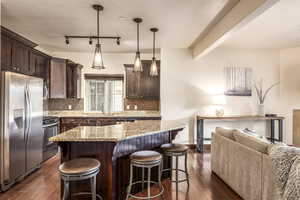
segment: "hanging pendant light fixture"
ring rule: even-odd
[[[155,33],[159,30],[156,28],[151,28],[150,31],[153,32],[153,54],[152,61],[150,69],[150,76],[158,76],[158,72],[156,60],[155,55]]]
[[[94,52],[93,63],[92,68],[97,69],[105,69],[103,62],[103,59],[101,46],[100,42],[99,27],[99,12],[103,10],[104,9],[103,6],[99,5],[93,5],[93,7],[97,12],[97,42],[96,47]]]
[[[137,50],[134,62],[134,66],[133,71],[136,72],[142,72],[143,70],[143,68],[140,56],[139,41],[139,25],[142,21],[142,19],[140,18],[134,18],[133,20],[136,24],[137,22]]]

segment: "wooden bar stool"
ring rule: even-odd
[[[159,197],[163,198],[163,195],[164,189],[161,183],[162,163],[162,158],[161,154],[155,151],[139,151],[130,155],[130,181],[129,185],[127,189],[127,193],[126,200],[130,197],[137,199],[150,199],[154,198]],[[141,197],[131,194],[131,190],[133,185],[140,184],[142,184],[142,189],[144,189],[144,183],[147,183],[147,197]],[[142,169],[142,180],[140,181],[133,182],[133,167],[143,168]],[[153,168],[154,167],[158,167],[158,182],[151,181],[151,168]],[[151,182],[152,184],[156,184],[159,186],[160,190],[158,194],[154,195],[151,196],[151,192],[150,188]],[[145,182],[144,177],[144,171],[147,167],[148,177],[148,178]]]
[[[163,172],[166,171],[171,171],[171,182],[175,182],[176,184],[176,190],[178,190],[178,183],[185,182],[187,182],[188,187],[187,190],[189,190],[189,176],[187,166],[187,155],[188,147],[182,144],[173,144],[169,143],[167,144],[163,144],[161,147],[164,153],[162,153],[166,156],[170,156],[171,158],[171,163],[174,163],[173,162],[173,157],[177,158],[176,159],[175,165],[176,165],[175,169],[173,168],[173,164],[171,164],[171,168],[169,169],[164,169]],[[179,158],[180,156],[184,156],[185,158],[185,169],[183,170],[178,168]],[[179,172],[183,172],[187,178],[179,180]],[[173,180],[172,173],[172,171],[175,171],[176,176],[175,180]]]
[[[63,200],[66,200],[70,198],[69,183],[72,181],[79,181],[83,180],[90,179],[91,189],[91,193],[87,192],[83,192],[74,194],[71,196],[84,195],[92,195],[92,200],[96,200],[96,198],[102,199],[102,197],[101,196],[96,194],[96,177],[99,172],[100,168],[100,163],[98,160],[89,158],[77,158],[79,159],[74,159],[63,163],[59,166],[59,170],[61,177],[61,178],[64,182],[64,189]]]

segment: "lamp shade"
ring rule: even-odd
[[[140,52],[136,52],[136,54],[134,62],[134,66],[133,71],[136,72],[142,72],[143,70],[143,68],[140,56]]]
[[[105,69],[104,65],[103,64],[103,58],[102,53],[101,44],[96,44],[96,46],[93,59],[93,63],[92,68],[97,69]]]
[[[157,65],[155,57],[154,58],[153,56],[151,65],[150,70],[150,76],[158,76],[158,72]]]

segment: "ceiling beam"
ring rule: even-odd
[[[216,16],[215,20],[210,24],[206,30],[202,32],[196,40],[190,45],[189,49],[191,52],[194,59],[197,59],[202,57],[218,46],[235,32],[240,29],[260,15],[269,8],[280,0],[234,0],[230,2],[224,7],[223,12],[221,11],[219,15]],[[224,11],[226,12],[224,15]]]

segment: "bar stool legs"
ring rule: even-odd
[[[178,183],[185,182],[187,182],[187,190],[189,190],[189,177],[187,165],[187,152],[177,155],[173,155],[175,154],[171,155],[176,157],[175,164],[175,169],[172,168],[163,170],[164,171],[171,170],[171,174],[173,170],[174,172],[175,170],[175,179],[174,181],[171,177],[171,182],[177,183],[176,184],[177,187]],[[183,156],[185,157],[184,159],[185,161],[184,166],[184,170],[180,169],[179,168],[179,156]],[[179,172],[183,172],[185,174],[186,178],[184,179],[179,180]],[[167,154],[167,156],[172,156],[169,154]]]
[[[133,167],[130,163],[130,178],[129,185],[127,189],[127,193],[126,200],[128,200],[131,192],[131,190],[133,183]],[[144,186],[144,182],[143,180],[142,183],[142,188]],[[144,181],[144,170],[143,172],[143,179]]]
[[[130,168],[130,176],[129,185],[127,189],[127,191],[126,200],[130,197],[136,199],[151,199],[159,197],[163,199],[163,195],[164,189],[161,182],[162,168],[162,156],[158,152],[150,151],[142,151],[131,154],[130,159],[131,157]],[[131,193],[133,185],[140,184],[142,185],[142,189],[144,189],[144,184],[146,183],[147,185],[147,196],[137,196]],[[142,168],[142,180],[133,182],[133,167],[140,168]],[[151,181],[151,170],[155,167],[159,168],[158,169],[158,180],[157,182]],[[155,184],[159,186],[159,193],[151,196],[151,184]],[[145,169],[147,169],[147,179],[145,182]]]
[[[186,176],[188,189],[186,190],[189,190],[189,185],[190,187],[189,180],[189,176],[187,164],[187,154],[186,152],[185,159],[185,170],[186,174],[185,172]]]
[[[92,200],[96,200],[96,176],[90,179],[91,186]]]
[[[187,152],[188,148],[185,146],[181,144],[165,144],[160,147],[164,150],[164,156],[167,156],[171,158],[171,168],[162,170],[165,171],[171,171],[171,182],[176,183],[176,191],[178,191],[178,184],[182,182],[187,182],[187,191],[189,191],[189,177],[187,165],[187,157],[188,153]],[[180,156],[184,156],[184,171],[183,169],[179,169],[179,157],[182,157]],[[179,172],[181,172],[185,174],[185,179],[179,179]],[[173,157],[175,157],[175,169],[173,166]],[[175,171],[175,181],[173,178],[173,171]]]
[[[64,187],[63,200],[67,200],[69,197],[69,181],[64,180]]]

